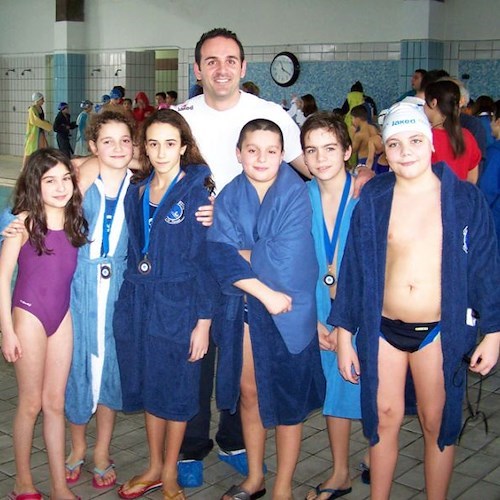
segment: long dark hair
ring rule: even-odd
[[[314,96],[310,94],[306,94],[301,97],[302,103],[303,101],[302,111],[305,117],[307,117],[312,114],[318,111],[318,109]]]
[[[30,156],[17,181],[14,193],[14,199],[12,213],[16,215],[24,212],[28,214],[24,223],[29,235],[30,244],[37,250],[38,255],[44,254],[51,254],[52,250],[45,247],[45,240],[48,230],[44,204],[41,193],[41,181],[44,174],[59,163],[63,164],[69,172],[73,186],[73,194],[64,209],[64,230],[73,247],[80,247],[87,243],[88,223],[83,216],[82,203],[82,195],[78,187],[75,170],[70,161],[62,152],[53,148],[44,148],[37,151]]]
[[[207,163],[203,157],[198,147],[191,130],[187,122],[181,114],[171,109],[162,109],[154,112],[145,119],[140,130],[140,135],[138,139],[139,147],[139,161],[142,168],[134,176],[133,181],[138,182],[148,177],[154,169],[146,153],[146,145],[147,131],[150,126],[156,123],[171,125],[179,131],[181,143],[182,146],[186,146],[186,152],[181,156],[180,165],[183,167],[190,165],[206,165]]]
[[[455,159],[465,152],[465,143],[460,122],[460,90],[457,84],[449,80],[440,80],[429,84],[425,87],[425,99],[428,106],[431,106],[432,101],[436,99],[438,109],[445,118],[443,126],[449,138]]]

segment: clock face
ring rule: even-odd
[[[273,59],[270,69],[271,75],[274,81],[279,85],[284,87],[292,85],[298,78],[300,70],[300,66],[298,60],[292,53],[286,52],[282,52]]]

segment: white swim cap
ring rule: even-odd
[[[36,103],[37,102],[41,99],[45,98],[41,92],[34,92],[32,95],[32,102]]]
[[[405,102],[401,102],[392,106],[385,117],[382,132],[382,137],[384,143],[392,136],[400,132],[415,131],[419,132],[426,136],[432,144],[433,140],[431,125],[421,106]]]

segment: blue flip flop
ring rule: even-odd
[[[114,462],[110,462],[110,463],[104,470],[94,467],[93,471],[94,477],[93,475],[92,486],[97,489],[106,489],[112,487],[116,484],[117,478],[115,477],[111,483],[107,484],[101,484],[97,483],[95,476],[99,476],[102,480],[106,474],[112,470],[116,468]]]
[[[82,468],[85,462],[83,459],[77,461],[73,464],[71,464],[67,462],[65,464],[65,468],[71,475],[78,467],[79,469],[78,474],[73,478],[66,479],[67,484],[73,484],[77,482],[80,478]]]

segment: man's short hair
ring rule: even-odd
[[[240,54],[240,59],[242,63],[244,60],[244,50],[242,45],[235,33],[225,28],[215,28],[202,34],[199,40],[196,45],[195,50],[195,61],[199,66],[201,62],[201,49],[203,45],[206,41],[214,38],[221,37],[228,39],[234,40],[237,44],[239,48]]]
[[[174,102],[176,101],[178,97],[178,93],[176,91],[172,90],[168,91],[166,93]]]
[[[352,108],[351,113],[352,117],[355,117],[360,119],[363,121],[368,121],[368,112],[366,106],[362,104]]]
[[[165,101],[166,97],[166,93],[164,92],[158,92],[154,95],[160,97],[162,97]]]

